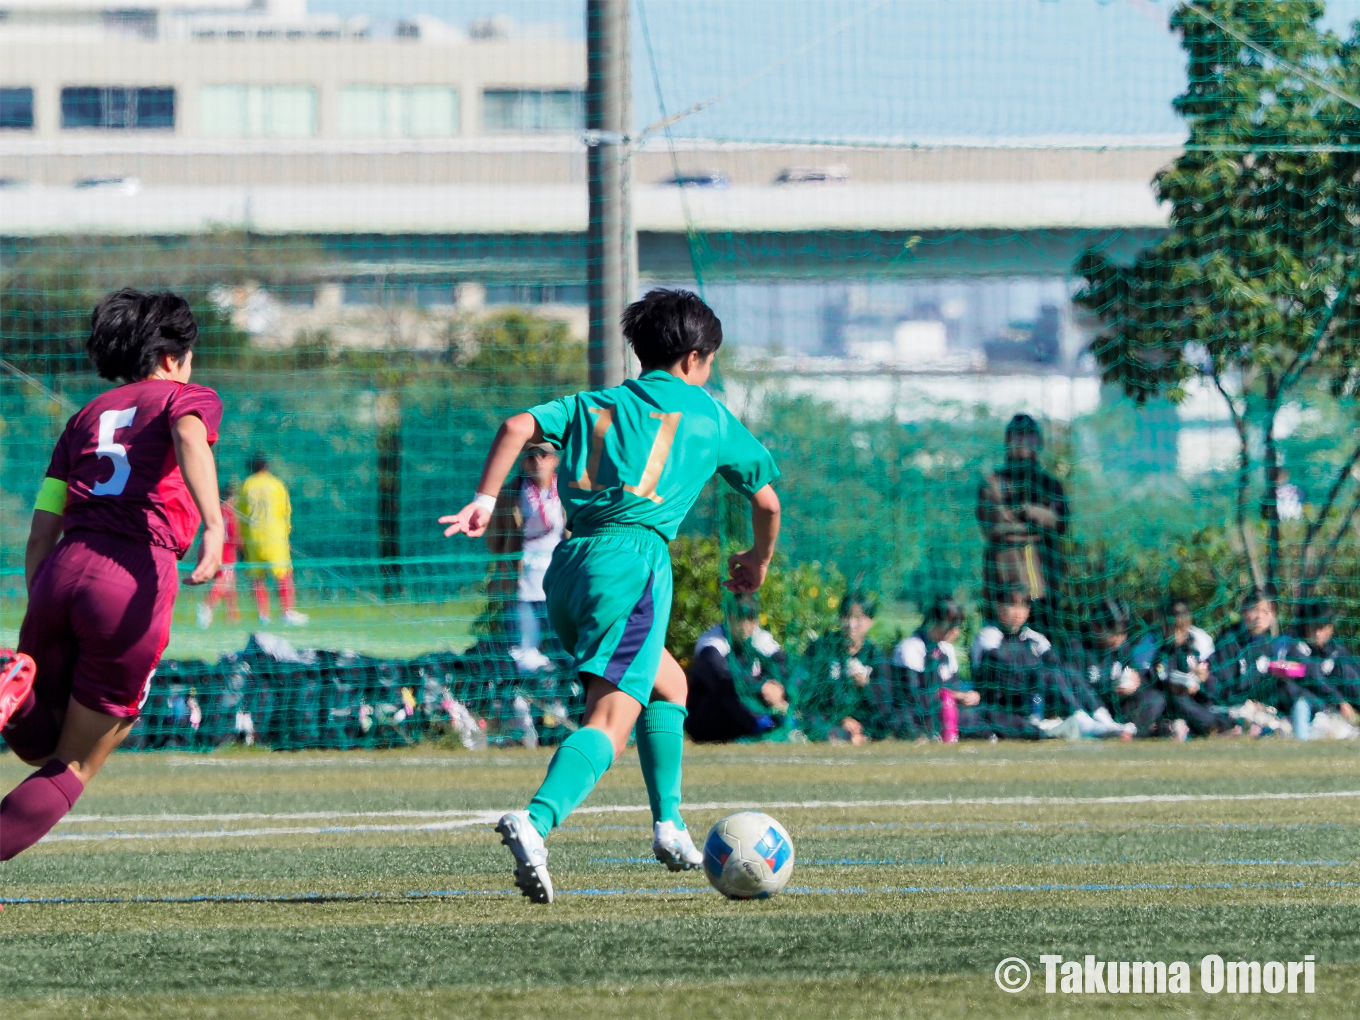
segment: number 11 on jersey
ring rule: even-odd
[[[660,426],[651,446],[645,466],[637,483],[622,485],[623,490],[661,504],[663,497],[656,495],[656,488],[669,456],[682,412],[652,412],[649,417],[660,420]],[[590,413],[595,419],[592,427],[586,468],[578,478],[569,483],[569,487],[597,491],[607,487],[598,481],[600,464],[604,454],[605,437],[613,425],[613,410],[609,408],[589,408]]]

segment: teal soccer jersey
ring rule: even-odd
[[[574,531],[609,524],[629,524],[651,528],[670,541],[711,476],[717,473],[748,498],[780,475],[771,456],[727,408],[713,399],[703,388],[691,385],[665,371],[654,370],[609,390],[584,392],[531,408],[546,441],[562,451],[559,488],[566,510],[568,528]]]
[[[772,457],[737,419],[703,390],[664,371],[653,371],[609,390],[576,394],[530,409],[546,440],[563,452],[558,481],[572,537],[556,547],[544,584],[549,618],[582,674],[599,675],[644,705],[648,703],[664,646],[672,598],[670,558],[666,547],[709,479],[717,472],[748,498],[779,476]]]

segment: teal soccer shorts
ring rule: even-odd
[[[549,618],[565,648],[574,655],[578,673],[599,675],[645,706],[649,701],[663,650],[672,601],[672,575],[668,546],[661,536],[649,528],[627,525],[607,525],[573,536],[556,547],[544,583]]]

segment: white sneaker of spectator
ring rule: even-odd
[[[1065,735],[1063,731],[1067,721],[1059,718],[1045,718],[1031,717],[1031,722],[1047,737],[1061,737]]]
[[[527,647],[511,647],[511,654],[512,658],[520,669],[530,673],[539,671],[551,665],[551,660],[537,648]]]
[[[1130,738],[1136,735],[1137,729],[1136,724],[1130,722],[1121,724],[1115,721],[1106,706],[1099,706],[1093,714],[1094,721],[1105,727],[1108,735],[1116,735],[1126,738]]]
[[[521,743],[528,748],[536,748],[539,742],[537,732],[533,720],[529,703],[522,695],[517,694],[513,699],[511,707],[513,717],[516,724],[521,729]]]

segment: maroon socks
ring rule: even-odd
[[[65,763],[53,759],[28,777],[0,802],[0,861],[7,861],[40,840],[66,815],[83,791],[83,784]]]
[[[13,712],[3,730],[3,738],[11,750],[23,760],[29,761],[46,759],[55,752],[60,736],[62,724],[45,703],[39,701],[35,693],[30,692],[24,702]]]

